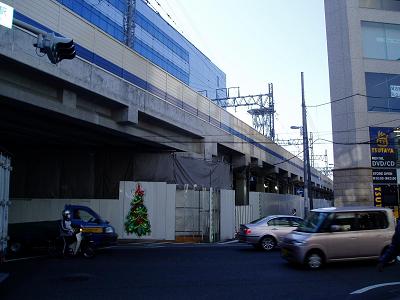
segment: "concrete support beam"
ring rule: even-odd
[[[267,169],[266,168],[265,173],[266,175],[277,174],[279,174],[279,168],[275,166],[272,167]]]
[[[62,94],[62,104],[66,106],[73,109],[76,109],[77,101],[77,97],[76,93],[72,91],[67,89],[63,89]]]
[[[254,167],[255,166],[262,168],[263,166],[263,161],[260,159],[253,157],[251,157],[251,163]]]
[[[113,114],[115,120],[118,124],[125,125],[129,125],[138,124],[138,109],[132,106],[128,106],[130,107],[124,107],[120,109],[115,110]]]
[[[232,158],[232,164],[233,168],[247,167],[250,163],[251,161],[250,156],[246,155],[233,155]]]
[[[208,160],[212,159],[213,156],[218,156],[217,143],[208,139],[209,138],[205,138],[203,143],[202,143],[204,155],[204,157],[207,161]]]

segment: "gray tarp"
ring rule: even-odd
[[[25,151],[22,155],[16,155],[14,170],[11,174],[11,191],[10,196],[16,198],[113,198],[118,197],[120,181],[141,181],[164,182],[182,185],[188,184],[193,186],[195,184],[200,187],[210,187],[210,181],[213,188],[231,189],[231,182],[230,165],[222,162],[211,162],[199,159],[184,157],[169,153],[151,153],[141,154],[122,150],[76,151],[69,149],[57,151],[50,151],[46,149],[31,149],[30,153]]]
[[[172,155],[170,154],[143,154],[135,157],[134,170],[134,180],[153,181],[158,181],[170,183],[174,183],[180,185],[188,184],[193,186],[195,184],[200,187],[210,187],[210,183],[213,188],[231,189],[230,165],[225,163],[208,161],[186,157]]]

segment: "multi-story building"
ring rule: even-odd
[[[336,205],[349,205],[366,204],[380,206],[392,206],[397,213],[399,200],[398,177],[397,173],[399,166],[399,144],[398,129],[400,122],[400,1],[390,0],[325,0],[326,27],[328,48],[334,156],[334,189]]]
[[[118,40],[126,44],[143,56],[192,88],[211,98],[215,98],[216,90],[226,88],[226,76],[217,66],[182,35],[169,24],[143,0],[57,0],[57,1]]]

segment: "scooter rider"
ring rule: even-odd
[[[61,230],[60,235],[64,237],[66,242],[64,249],[70,245],[71,244],[75,243],[74,255],[76,254],[80,246],[81,241],[82,237],[80,232],[76,233],[75,232],[72,226],[71,217],[71,212],[66,209],[62,211]]]

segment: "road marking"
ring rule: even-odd
[[[49,255],[41,255],[39,256],[24,257],[20,258],[10,259],[5,260],[5,262],[21,261],[24,260],[39,258],[47,257]]]
[[[400,285],[400,282],[388,282],[390,283],[375,284],[377,285],[368,286],[364,288],[357,290],[349,294],[361,294],[370,290],[381,287],[385,286]]]
[[[232,241],[221,242],[217,243],[222,245],[227,244],[237,243],[240,241],[236,240],[230,240]]]

